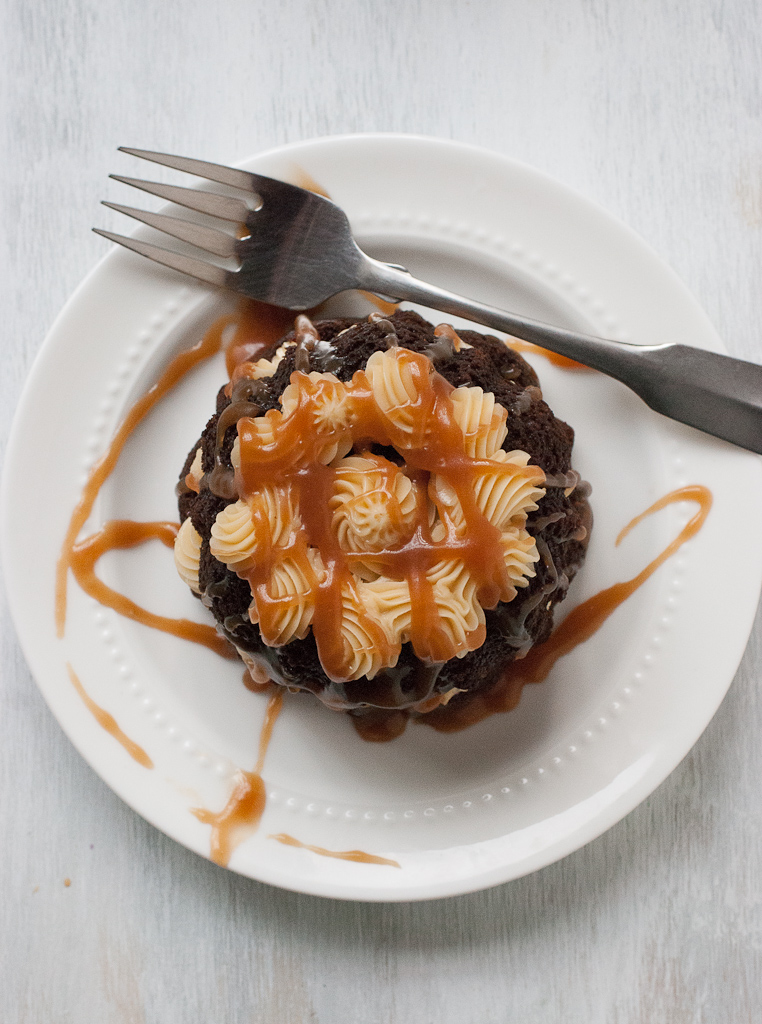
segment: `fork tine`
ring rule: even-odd
[[[235,288],[236,273],[228,271],[223,268],[143,242],[134,238],[124,236],[93,227],[94,232],[114,242],[134,251],[170,268],[216,286]]]
[[[119,151],[201,177],[224,184],[250,191],[252,191],[252,178],[257,177],[245,171],[205,161],[127,147],[118,147]]]
[[[236,238],[222,231],[175,217],[150,212],[102,200],[102,205],[131,217],[174,237],[192,244],[219,257],[230,257],[236,255]]]
[[[150,151],[125,147],[118,147],[119,151],[169,167],[251,192],[263,198],[281,195],[287,192],[303,194],[306,190],[291,184],[259,174],[210,162]]]
[[[199,212],[218,217],[225,220],[241,223],[245,222],[250,211],[248,206],[241,200],[234,198],[193,189],[153,182],[112,174],[110,178],[138,188],[149,193]]]

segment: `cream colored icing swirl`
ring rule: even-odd
[[[211,553],[216,559],[235,571],[244,569],[251,562],[261,545],[262,538],[257,535],[249,506],[246,501],[240,499],[219,511],[211,530],[210,549]]]
[[[463,563],[459,559],[441,561],[426,575],[433,586],[434,601],[439,615],[441,625],[450,640],[456,657],[463,657],[471,650],[475,650],[484,642],[485,632],[485,622],[484,613],[476,598],[476,585]]]
[[[200,489],[201,480],[203,476],[203,451],[199,447],[196,452],[188,473],[186,477],[186,485],[191,489],[198,493]]]
[[[344,550],[354,552],[373,552],[393,547],[410,538],[415,526],[415,513],[417,501],[413,483],[399,468],[382,457],[367,454],[340,459],[335,465],[333,491],[329,506],[333,514],[332,525]]]
[[[528,477],[521,472],[528,464],[529,456],[523,451],[506,452],[499,450],[489,456],[489,465],[485,466],[475,481],[474,494],[478,508],[491,524],[502,530],[524,525],[528,512],[537,510],[537,503],[544,494],[544,489],[538,486],[535,478]],[[463,533],[466,525],[463,511],[454,486],[441,476],[433,474],[429,484],[429,495],[441,514],[452,522],[459,534]],[[512,473],[512,467],[519,471]]]
[[[396,664],[400,651],[400,643],[394,642],[392,655],[385,659],[378,647],[372,630],[367,627],[368,614],[355,585],[344,586],[342,593],[340,631],[345,650],[345,656],[349,679],[358,679],[364,677],[371,679],[382,669]]]
[[[410,444],[420,444],[428,424],[420,414],[424,390],[414,376],[410,362],[397,356],[398,349],[374,352],[368,360],[365,373],[370,384],[374,400],[381,415],[406,436],[408,435]]]
[[[199,582],[199,569],[202,538],[195,529],[189,517],[182,524],[175,539],[174,548],[174,558],[177,571],[185,583],[196,593],[200,593]]]
[[[312,581],[297,560],[286,557],[274,564],[267,586],[267,594],[255,596],[248,612],[252,622],[260,622],[259,604],[264,600],[277,604],[280,613],[277,617],[275,630],[268,632],[263,631],[263,639],[270,646],[276,647],[285,645],[293,639],[302,639],[307,634],[314,612],[314,597]]]
[[[452,392],[451,398],[454,408],[456,421],[463,431],[464,439],[464,449],[467,455],[476,458],[490,458],[499,450],[507,434],[507,410],[496,402],[493,393],[486,393],[479,387],[459,387]]]
[[[213,556],[236,572],[242,572],[251,566],[260,553],[276,548],[287,548],[300,527],[301,521],[290,492],[286,489],[269,487],[257,492],[247,500],[241,499],[223,508],[218,514],[211,530],[210,549]]]
[[[251,420],[258,444],[263,450],[276,448],[280,439],[289,433],[289,422],[302,405],[308,408],[314,431],[321,440],[321,449],[317,458],[324,465],[347,454],[352,449],[352,410],[345,386],[333,375],[313,372],[309,374],[298,373],[293,375],[297,381],[289,384],[284,391],[281,400],[281,410],[273,409]]]

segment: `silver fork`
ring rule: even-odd
[[[624,383],[657,412],[762,455],[762,366],[684,345],[670,344],[641,346],[583,335],[512,314],[417,280],[402,267],[371,259],[356,246],[346,214],[330,200],[301,188],[259,174],[193,159],[122,147],[123,152],[229,186],[247,195],[243,198],[112,175],[117,180],[190,209],[238,226],[238,235],[190,221],[107,202],[107,206],[215,256],[238,258],[239,269],[230,269],[139,240],[94,228],[99,234],[168,267],[210,283],[271,304],[295,310],[309,309],[344,290],[360,289],[398,300],[407,300],[508,333],[596,369]]]

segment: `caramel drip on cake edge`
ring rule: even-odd
[[[225,349],[226,371],[231,379],[236,368],[244,363],[256,361],[265,350],[269,348],[293,328],[295,312],[251,299],[240,305],[240,309],[234,320],[235,330]]]

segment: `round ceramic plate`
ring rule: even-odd
[[[545,866],[593,839],[642,801],[680,761],[706,726],[731,682],[748,637],[762,579],[762,475],[758,458],[660,418],[618,383],[596,373],[565,370],[532,356],[550,407],[576,429],[575,466],[592,485],[596,522],[587,561],[566,602],[569,608],[616,581],[631,578],[665,548],[696,508],[674,505],[645,521],[617,548],[616,535],[631,518],[677,486],[703,483],[714,495],[707,524],[584,644],[559,662],[547,682],[527,688],[517,709],[450,736],[416,724],[390,744],[368,744],[358,737],[346,716],[329,711],[307,695],[288,695],[264,765],[268,801],[260,829],[233,852],[230,869],[295,891],[362,900],[408,900],[452,895],[500,883]],[[20,404],[6,464],[2,514],[5,565],[14,618],[32,671],[60,724],[97,773],[143,817],[194,851],[209,856],[211,828],[194,818],[191,807],[223,808],[238,768],[252,769],[267,698],[243,688],[240,665],[125,619],[91,601],[70,578],[67,632],[58,640],[54,626],[54,568],[68,520],[88,471],[130,406],[178,350],[195,342],[230,300],[130,253],[114,249],[96,268],[65,307],[40,353]],[[246,167],[297,182],[306,171],[347,211],[360,244],[375,256],[405,265],[420,277],[481,300],[567,327],[640,343],[672,341],[721,350],[722,345],[696,302],[642,241],[597,207],[532,169],[475,148],[413,136],[367,135],[323,139],[275,150],[246,162]],[[110,518],[175,519],[173,488],[180,466],[211,411],[224,371],[221,357],[199,366],[137,429],[95,506],[88,531]],[[112,585],[158,613],[203,619],[205,611],[177,578],[169,551],[156,544],[104,557],[99,572]],[[155,769],[143,769],[97,722],[69,681],[69,662],[89,694],[150,757]],[[336,860],[274,841],[277,832],[332,851],[359,849],[397,861],[400,867]],[[744,535],[744,559],[722,559],[729,529]],[[713,583],[716,572],[731,600],[718,601]],[[29,493],[28,478],[46,481],[43,495]],[[742,479],[744,502],[734,500]]]

